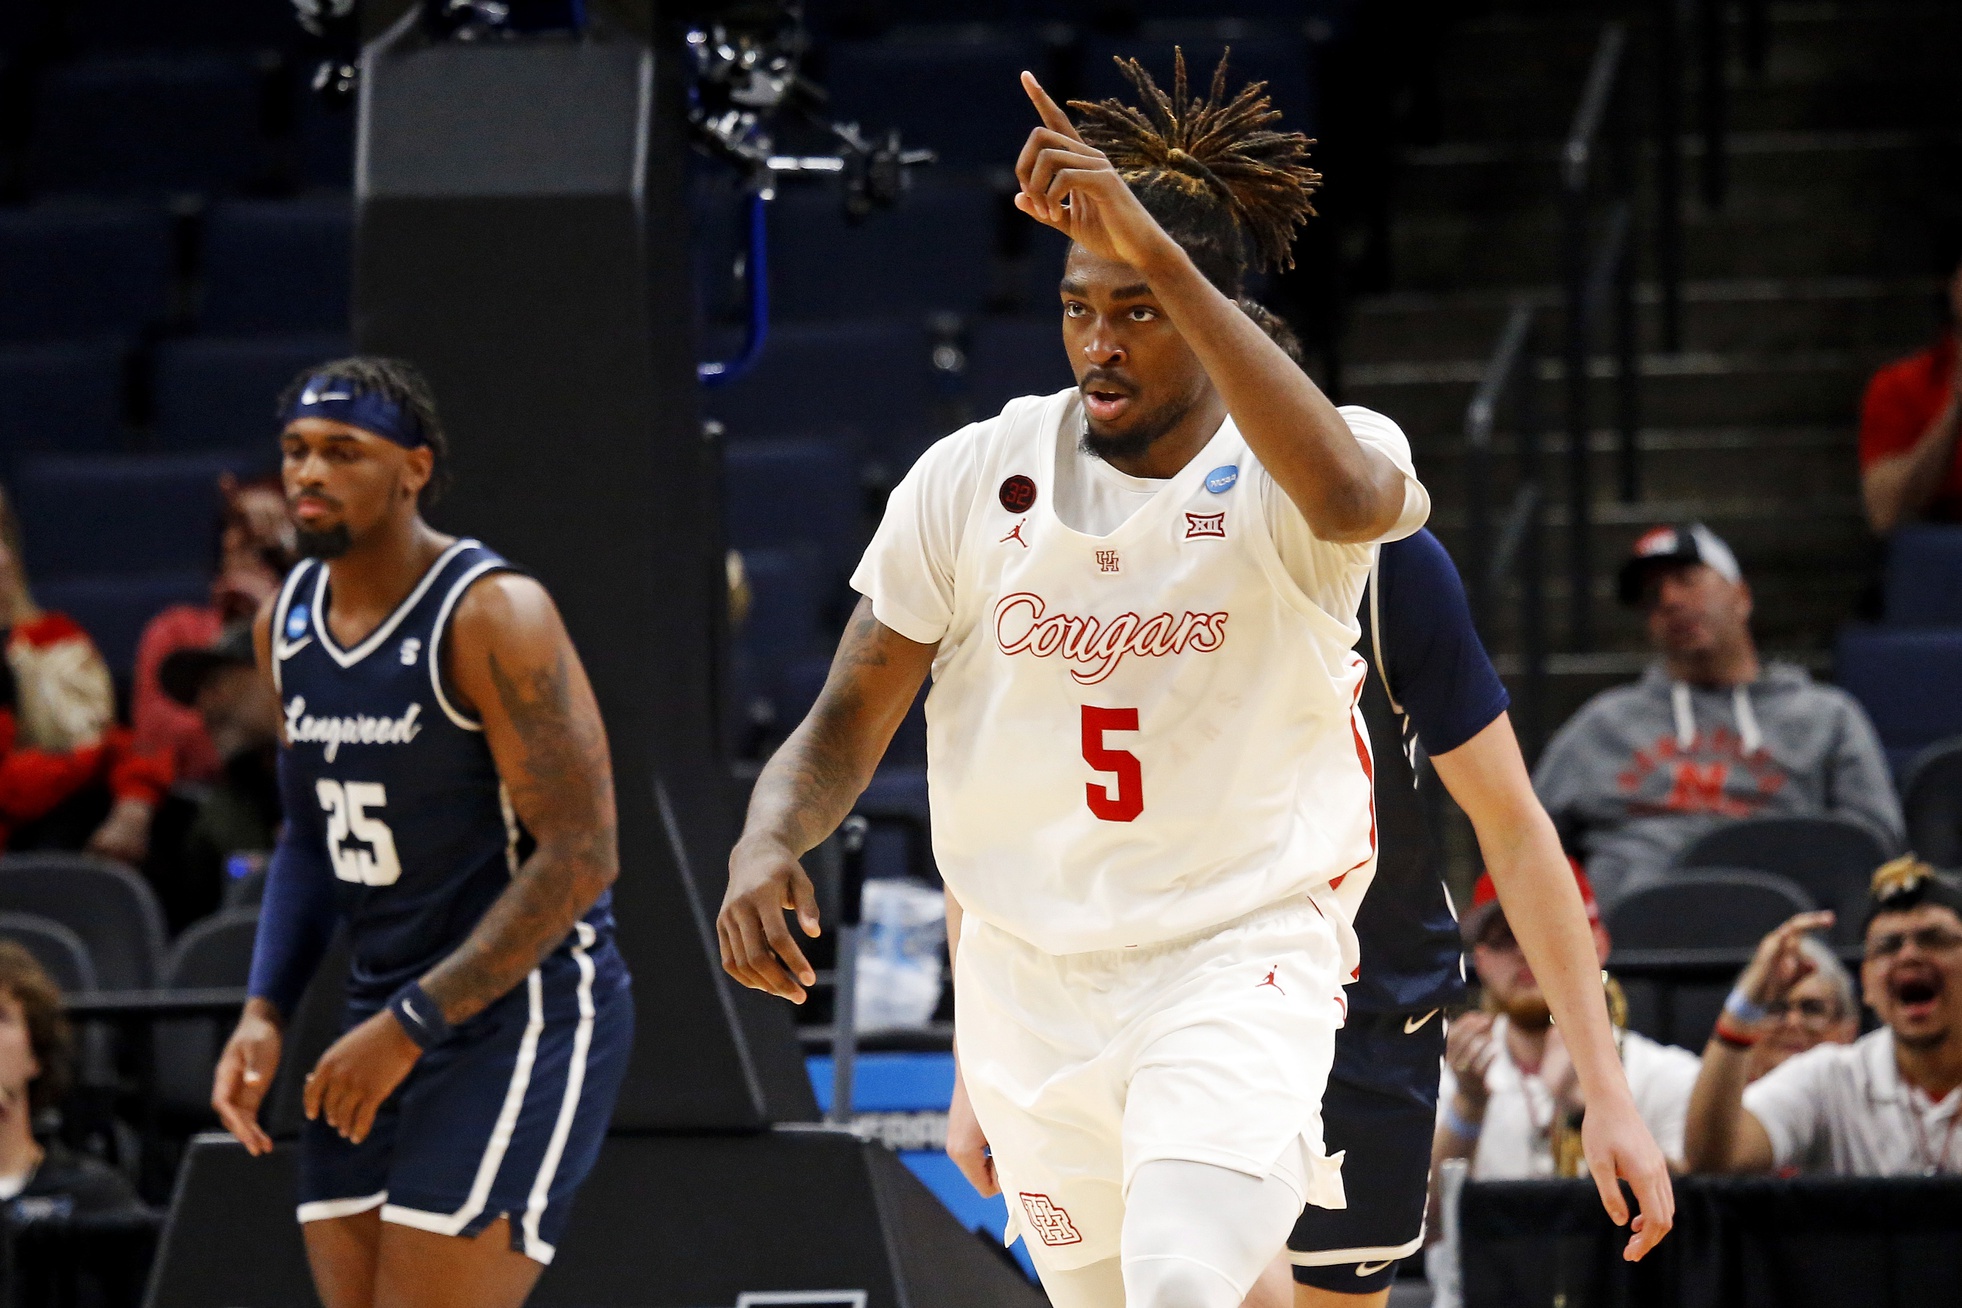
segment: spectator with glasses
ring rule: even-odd
[[[1962,1175],[1962,882],[1909,856],[1884,865],[1873,875],[1861,973],[1863,995],[1882,1023],[1881,1028],[1848,1044],[1824,1036],[1803,1052],[1780,1057],[1761,1050],[1794,1023],[1832,1029],[1813,981],[1822,971],[1808,933],[1832,924],[1831,913],[1800,914],[1768,936],[1725,1005],[1707,1049],[1686,1125],[1686,1158],[1693,1170],[1720,1172],[1812,1171],[1854,1176]],[[1753,1081],[1753,1068],[1770,1059],[1774,1064]]]

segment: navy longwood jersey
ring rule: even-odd
[[[327,566],[315,560],[300,563],[285,582],[273,615],[272,662],[284,718],[286,763],[314,804],[287,817],[302,838],[320,841],[334,874],[353,956],[349,987],[351,998],[378,1003],[453,951],[463,941],[532,849],[530,839],[512,809],[479,722],[461,709],[442,676],[442,647],[455,605],[473,581],[511,565],[474,540],[458,540],[443,553],[391,614],[359,644],[344,650],[333,640],[326,615],[332,599]],[[613,934],[609,892],[585,916],[603,944]]]
[[[1448,754],[1504,713],[1508,697],[1473,627],[1461,582],[1447,553],[1427,530],[1412,536],[1380,547],[1361,608],[1362,636],[1357,648],[1369,665],[1360,703],[1372,746],[1379,845],[1376,873],[1355,919],[1361,962],[1359,979],[1346,987],[1351,1011],[1372,1013],[1420,1012],[1461,1003],[1465,995],[1460,934],[1443,882],[1439,784],[1425,750]]]

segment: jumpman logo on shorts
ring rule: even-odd
[[[1269,987],[1275,988],[1280,993],[1285,994],[1284,990],[1278,985],[1276,978],[1278,971],[1278,964],[1274,967],[1270,968],[1262,982],[1258,983],[1256,988]]]
[[[1006,543],[1012,540],[1021,545],[1025,549],[1029,548],[1028,544],[1021,534],[1027,519],[1019,519],[1009,534],[1000,539],[999,543]]]

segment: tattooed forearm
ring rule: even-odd
[[[913,699],[931,661],[933,649],[902,638],[876,620],[869,601],[861,600],[836,654],[827,681],[813,709],[765,765],[752,793],[744,832],[778,841],[799,855],[816,846],[841,823],[866,785]]]
[[[618,874],[617,832],[607,743],[596,706],[562,635],[554,652],[538,666],[512,666],[495,648],[488,653],[487,669],[505,731],[498,733],[515,747],[515,764],[499,752],[499,770],[513,807],[536,839],[536,847],[461,946],[422,979],[424,988],[451,1023],[466,1020],[508,992],[557,947]]]

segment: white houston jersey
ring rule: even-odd
[[[1068,953],[1158,942],[1199,931],[1293,896],[1312,893],[1325,908],[1359,900],[1374,864],[1371,758],[1356,706],[1365,665],[1352,649],[1355,630],[1312,603],[1283,568],[1252,485],[1255,461],[1228,420],[1204,450],[1108,536],[1087,536],[1061,521],[1052,492],[1059,456],[1075,457],[1081,405],[1075,390],[1012,402],[995,423],[978,490],[953,554],[953,615],[939,645],[927,709],[933,846],[943,875],[967,912],[1048,952]]]

